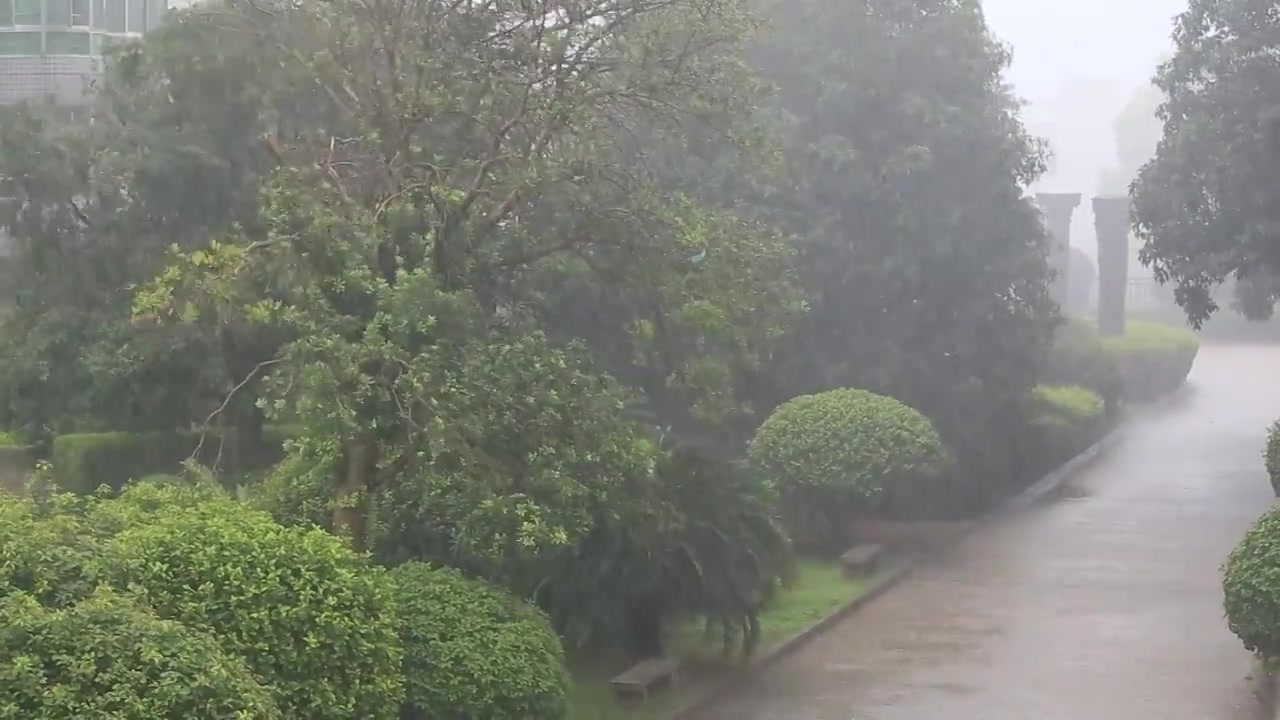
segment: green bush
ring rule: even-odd
[[[1102,398],[1108,411],[1113,412],[1118,408],[1122,395],[1124,382],[1115,358],[1107,350],[1094,325],[1080,319],[1069,319],[1055,330],[1054,341],[1047,358],[1044,378],[1048,384],[1060,386],[1077,386],[1090,390]]]
[[[45,606],[57,608],[70,605],[90,595],[102,578],[102,543],[80,516],[74,499],[67,496],[55,497],[46,504],[38,504],[27,498],[0,495],[0,598],[20,593],[33,597]]]
[[[24,445],[14,433],[7,431],[0,431],[0,447],[6,448]]]
[[[66,609],[48,609],[33,597],[19,593],[0,601],[4,622],[0,627],[0,717],[30,720],[63,720],[67,718],[164,718],[270,720],[282,717],[267,691],[247,669],[242,659],[226,654],[212,637],[180,624],[159,619],[136,606],[130,599],[101,589],[86,600]]]
[[[1264,452],[1265,467],[1269,476],[1271,484],[1276,495],[1280,498],[1280,420],[1268,427]]]
[[[844,389],[795,398],[777,408],[756,432],[747,451],[754,471],[778,488],[785,505],[824,522],[813,540],[838,540],[843,517],[852,512],[875,512],[914,501],[936,489],[948,463],[948,454],[929,419],[897,400],[856,389]]]
[[[212,633],[227,652],[243,657],[251,670],[272,688],[276,703],[286,717],[362,719],[394,718],[402,698],[401,653],[387,578],[349,550],[342,540],[319,530],[281,527],[264,514],[230,499],[172,497],[148,504],[140,495],[124,513],[144,513],[148,521],[122,528],[107,547],[119,582],[137,590],[158,616]]]
[[[1122,376],[1125,400],[1135,402],[1150,402],[1175,391],[1184,383],[1192,368],[1199,349],[1199,339],[1191,330],[1158,323],[1130,321],[1127,325],[1125,334],[1119,337],[1102,339],[1104,348],[1114,358]]]
[[[1270,659],[1280,657],[1280,508],[1273,508],[1258,520],[1228,557],[1222,568],[1225,611],[1229,627],[1242,641],[1246,648]]]
[[[405,704],[401,717],[408,720],[559,720],[567,714],[567,679],[560,640],[540,611],[499,589],[463,577],[459,572],[413,562],[400,565],[392,571],[404,650]]]
[[[1024,452],[1029,470],[1039,472],[1048,470],[1087,448],[1102,437],[1108,419],[1104,400],[1097,394],[1082,387],[1041,385],[1033,389],[1030,395],[1028,414],[1030,418]]]

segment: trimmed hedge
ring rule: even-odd
[[[1105,431],[1108,420],[1106,405],[1102,397],[1084,387],[1040,385],[1033,389],[1028,400],[1029,423],[1024,453],[1033,471],[1046,471],[1069,459],[1099,440]]]
[[[122,529],[106,547],[120,583],[137,590],[157,615],[213,634],[226,651],[244,658],[249,668],[272,689],[276,703],[286,717],[342,720],[396,718],[402,701],[401,653],[390,589],[384,573],[373,568],[336,537],[317,529],[286,528],[237,501],[175,497],[174,502],[139,503],[134,509],[147,520]]]
[[[927,499],[947,470],[949,455],[928,417],[898,401],[863,390],[845,389],[794,398],[778,407],[756,432],[747,450],[753,470],[778,489],[786,506],[806,513],[825,524],[826,528],[816,529],[818,542],[841,541],[841,529],[848,514],[874,513]]]
[[[1199,339],[1192,330],[1158,323],[1132,321],[1127,324],[1125,335],[1119,337],[1102,339],[1103,346],[1114,359],[1122,377],[1124,399],[1133,402],[1149,402],[1174,392],[1184,383],[1192,368],[1199,349]]]
[[[1280,508],[1273,508],[1258,520],[1228,557],[1222,567],[1223,577],[1224,605],[1230,630],[1239,637],[1247,649],[1270,659],[1280,657]]]
[[[1057,386],[1078,386],[1093,392],[1103,399],[1108,412],[1114,412],[1119,406],[1123,394],[1124,382],[1120,369],[1113,355],[1108,352],[1094,325],[1080,319],[1069,319],[1057,328],[1047,361],[1044,376],[1046,383]]]
[[[179,473],[183,462],[201,447],[200,461],[209,465],[219,460],[234,481],[243,473],[273,465],[284,457],[283,446],[291,430],[269,426],[264,429],[262,447],[248,448],[232,457],[225,447],[222,458],[218,456],[220,436],[216,431],[210,431],[204,444],[200,445],[201,433],[194,431],[135,433],[117,432],[58,435],[53,441],[51,455],[56,481],[64,489],[82,495],[91,494],[104,484],[114,491],[120,490],[127,482],[153,475]]]
[[[467,578],[453,569],[438,569],[412,561],[391,571],[400,619],[400,636],[404,648],[405,704],[400,716],[404,720],[433,720],[447,718],[497,720],[559,720],[567,714],[568,679],[560,640],[541,611],[499,589]]]
[[[161,620],[137,606],[131,599],[102,588],[85,601],[65,609],[48,609],[30,595],[17,594],[0,601],[4,622],[0,627],[0,717],[30,720],[63,720],[67,718],[163,718],[273,720],[283,717],[269,694],[239,658],[226,654],[212,637],[174,622]]]

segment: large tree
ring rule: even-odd
[[[1159,70],[1154,81],[1167,97],[1159,112],[1164,131],[1154,158],[1143,168],[1131,189],[1135,227],[1144,244],[1140,256],[1160,281],[1176,283],[1175,296],[1193,324],[1202,324],[1218,308],[1212,290],[1232,276],[1250,283],[1245,306],[1256,315],[1260,297],[1269,310],[1269,277],[1280,273],[1280,128],[1280,87],[1275,84],[1280,36],[1280,18],[1269,4],[1238,0],[1191,0],[1188,9],[1178,17],[1174,37],[1177,52]]]
[[[940,423],[976,474],[999,482],[1014,472],[1002,429],[1017,421],[1019,398],[1035,379],[1056,310],[1047,296],[1046,240],[1038,213],[1025,196],[1026,187],[1045,169],[1043,147],[1023,128],[1017,103],[1001,80],[1010,55],[988,32],[977,0],[833,2],[798,0],[767,3],[772,27],[755,50],[754,63],[778,89],[772,115],[782,136],[785,179],[756,189],[770,221],[799,237],[799,271],[813,307],[798,327],[778,375],[782,382],[777,400],[812,390],[853,385],[882,391],[916,405]]]

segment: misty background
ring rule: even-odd
[[[1007,78],[1025,103],[1024,116],[1030,130],[1049,140],[1053,154],[1049,171],[1032,189],[1037,192],[1080,192],[1083,197],[1072,224],[1072,244],[1096,258],[1096,245],[1089,199],[1098,194],[1123,194],[1134,173],[1151,154],[1160,135],[1160,124],[1153,115],[1160,96],[1150,82],[1158,63],[1172,51],[1173,18],[1185,8],[1185,0],[1075,0],[1069,3],[1046,0],[983,0],[989,24],[994,34],[1013,48],[1013,64]],[[1130,264],[1130,276],[1150,276],[1134,259]],[[1132,251],[1136,259],[1136,241]]]

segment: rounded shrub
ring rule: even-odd
[[[400,634],[404,649],[405,703],[401,717],[407,720],[559,720],[566,716],[568,683],[560,640],[540,611],[504,591],[466,578],[453,569],[437,569],[415,561],[398,566],[391,572],[400,618]]]
[[[339,539],[320,530],[282,527],[265,514],[234,501],[212,501],[150,506],[146,522],[123,528],[107,545],[119,579],[140,594],[157,615],[211,633],[227,652],[244,658],[250,670],[271,687],[277,705],[286,717],[362,719],[396,718],[402,697],[401,652],[386,573],[373,569]]]
[[[15,594],[0,602],[5,621],[0,627],[0,717],[34,720],[61,720],[65,718],[156,718],[270,720],[282,717],[270,694],[249,671],[242,659],[226,653],[211,636],[174,622],[162,620],[136,606],[132,599],[101,589],[86,600],[64,609],[49,609],[27,594]]]
[[[761,426],[749,444],[748,453],[753,470],[777,487],[786,505],[822,517],[828,525],[820,534],[834,532],[841,516],[851,512],[874,512],[935,489],[947,467],[948,453],[930,421],[919,412],[894,399],[862,390],[842,389],[792,399],[777,408]]]
[[[1222,568],[1225,611],[1229,627],[1242,641],[1246,648],[1268,658],[1280,658],[1280,507],[1269,511],[1258,520],[1228,557]]]
[[[1276,496],[1280,498],[1280,421],[1276,421],[1268,428],[1264,453],[1265,467]]]

